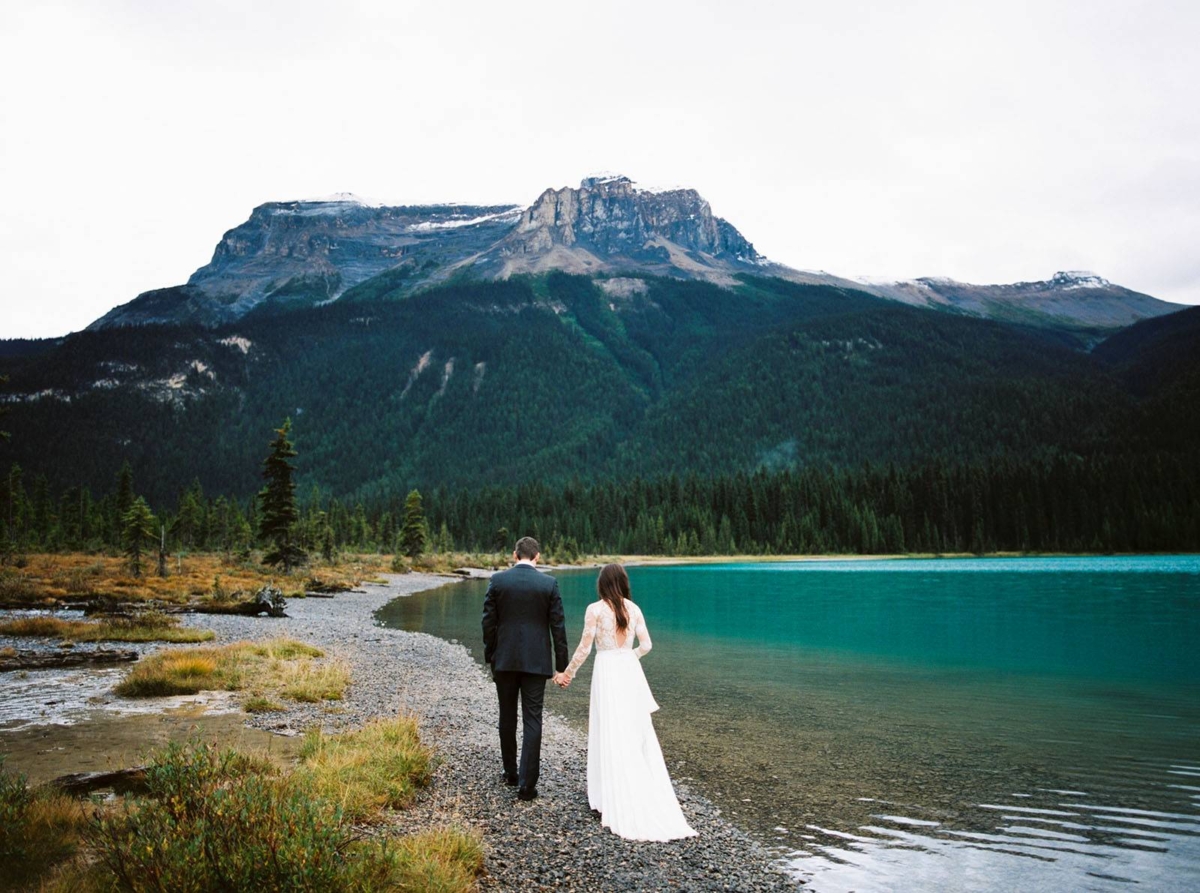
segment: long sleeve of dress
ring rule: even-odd
[[[638,646],[635,650],[635,653],[639,659],[651,650],[653,646],[645,623],[644,616],[641,611],[637,608],[635,620],[635,628]]]
[[[585,627],[579,644],[565,672],[568,678],[573,678],[579,668],[587,658],[590,653],[597,630],[597,613],[589,607],[585,615]]]

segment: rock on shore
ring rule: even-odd
[[[546,713],[538,800],[520,803],[501,778],[494,689],[489,678],[464,647],[424,634],[377,627],[373,613],[391,599],[454,582],[442,577],[414,574],[390,578],[388,586],[367,586],[367,593],[342,593],[334,599],[292,600],[285,619],[258,619],[234,616],[192,616],[186,622],[214,629],[220,642],[288,636],[315,644],[352,665],[352,682],[336,713],[321,705],[297,705],[282,713],[256,714],[248,723],[286,733],[319,724],[331,730],[358,726],[378,716],[412,711],[420,718],[423,738],[436,749],[441,760],[433,781],[412,807],[395,816],[400,829],[454,821],[481,829],[487,849],[486,872],[480,888],[491,891],[554,889],[584,891],[657,890],[794,891],[797,884],[773,865],[775,854],[720,817],[713,803],[677,784],[682,808],[699,837],[665,844],[625,842],[602,827],[586,801],[586,738],[557,715]]]

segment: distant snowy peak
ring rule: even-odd
[[[925,276],[910,280],[896,280],[885,277],[858,276],[856,281],[866,285],[884,288],[890,287],[905,288],[958,288],[975,289],[982,288],[997,289],[1001,288],[1026,290],[1032,287],[1039,287],[1043,289],[1114,288],[1112,283],[1094,272],[1076,270],[1056,272],[1049,280],[1022,281],[1009,284],[982,284],[970,283],[944,276]]]
[[[299,199],[298,204],[350,204],[373,208],[384,207],[383,203],[360,196],[350,192],[337,192],[324,196],[311,198]]]
[[[618,185],[627,185],[633,192],[642,194],[657,195],[678,192],[689,192],[693,191],[688,187],[680,185],[664,186],[644,184],[633,180],[626,175],[610,172],[598,172],[584,177],[580,184],[580,190],[593,189],[601,186]]]
[[[1110,282],[1102,277],[1090,271],[1060,271],[1055,274],[1050,281],[1052,284],[1067,288],[1106,288],[1111,286]]]
[[[911,304],[950,310],[954,312],[1026,324],[1111,328],[1125,326],[1142,319],[1176,311],[1178,306],[1119,286],[1090,271],[1059,271],[1048,280],[985,285],[966,283],[943,277],[922,277],[914,280],[890,282],[860,279],[866,290],[881,296]]]

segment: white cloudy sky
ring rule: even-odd
[[[530,203],[546,186],[574,185],[588,172],[613,169],[649,185],[692,185],[769,257],[792,266],[879,277],[949,276],[974,283],[1045,279],[1059,269],[1090,269],[1129,287],[1177,302],[1200,303],[1200,52],[1200,3],[1162,0],[786,2],[691,0],[482,2],[177,0],[41,0],[4,4],[0,16],[0,230],[5,260],[0,337],[56,335],[75,330],[145,289],[180,283],[208,259],[220,236],[259,203],[346,191],[398,202]]]

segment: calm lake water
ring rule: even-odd
[[[737,822],[776,844],[793,871],[813,890],[1200,890],[1200,556],[845,561],[630,567],[634,599],[644,610],[655,648],[642,663],[661,708],[654,718],[672,774],[710,796]],[[383,623],[461,641],[481,660],[480,612],[486,583],[475,581],[393,602],[379,614]],[[573,650],[597,573],[559,572]],[[568,691],[548,689],[547,706],[585,728],[591,660]]]

